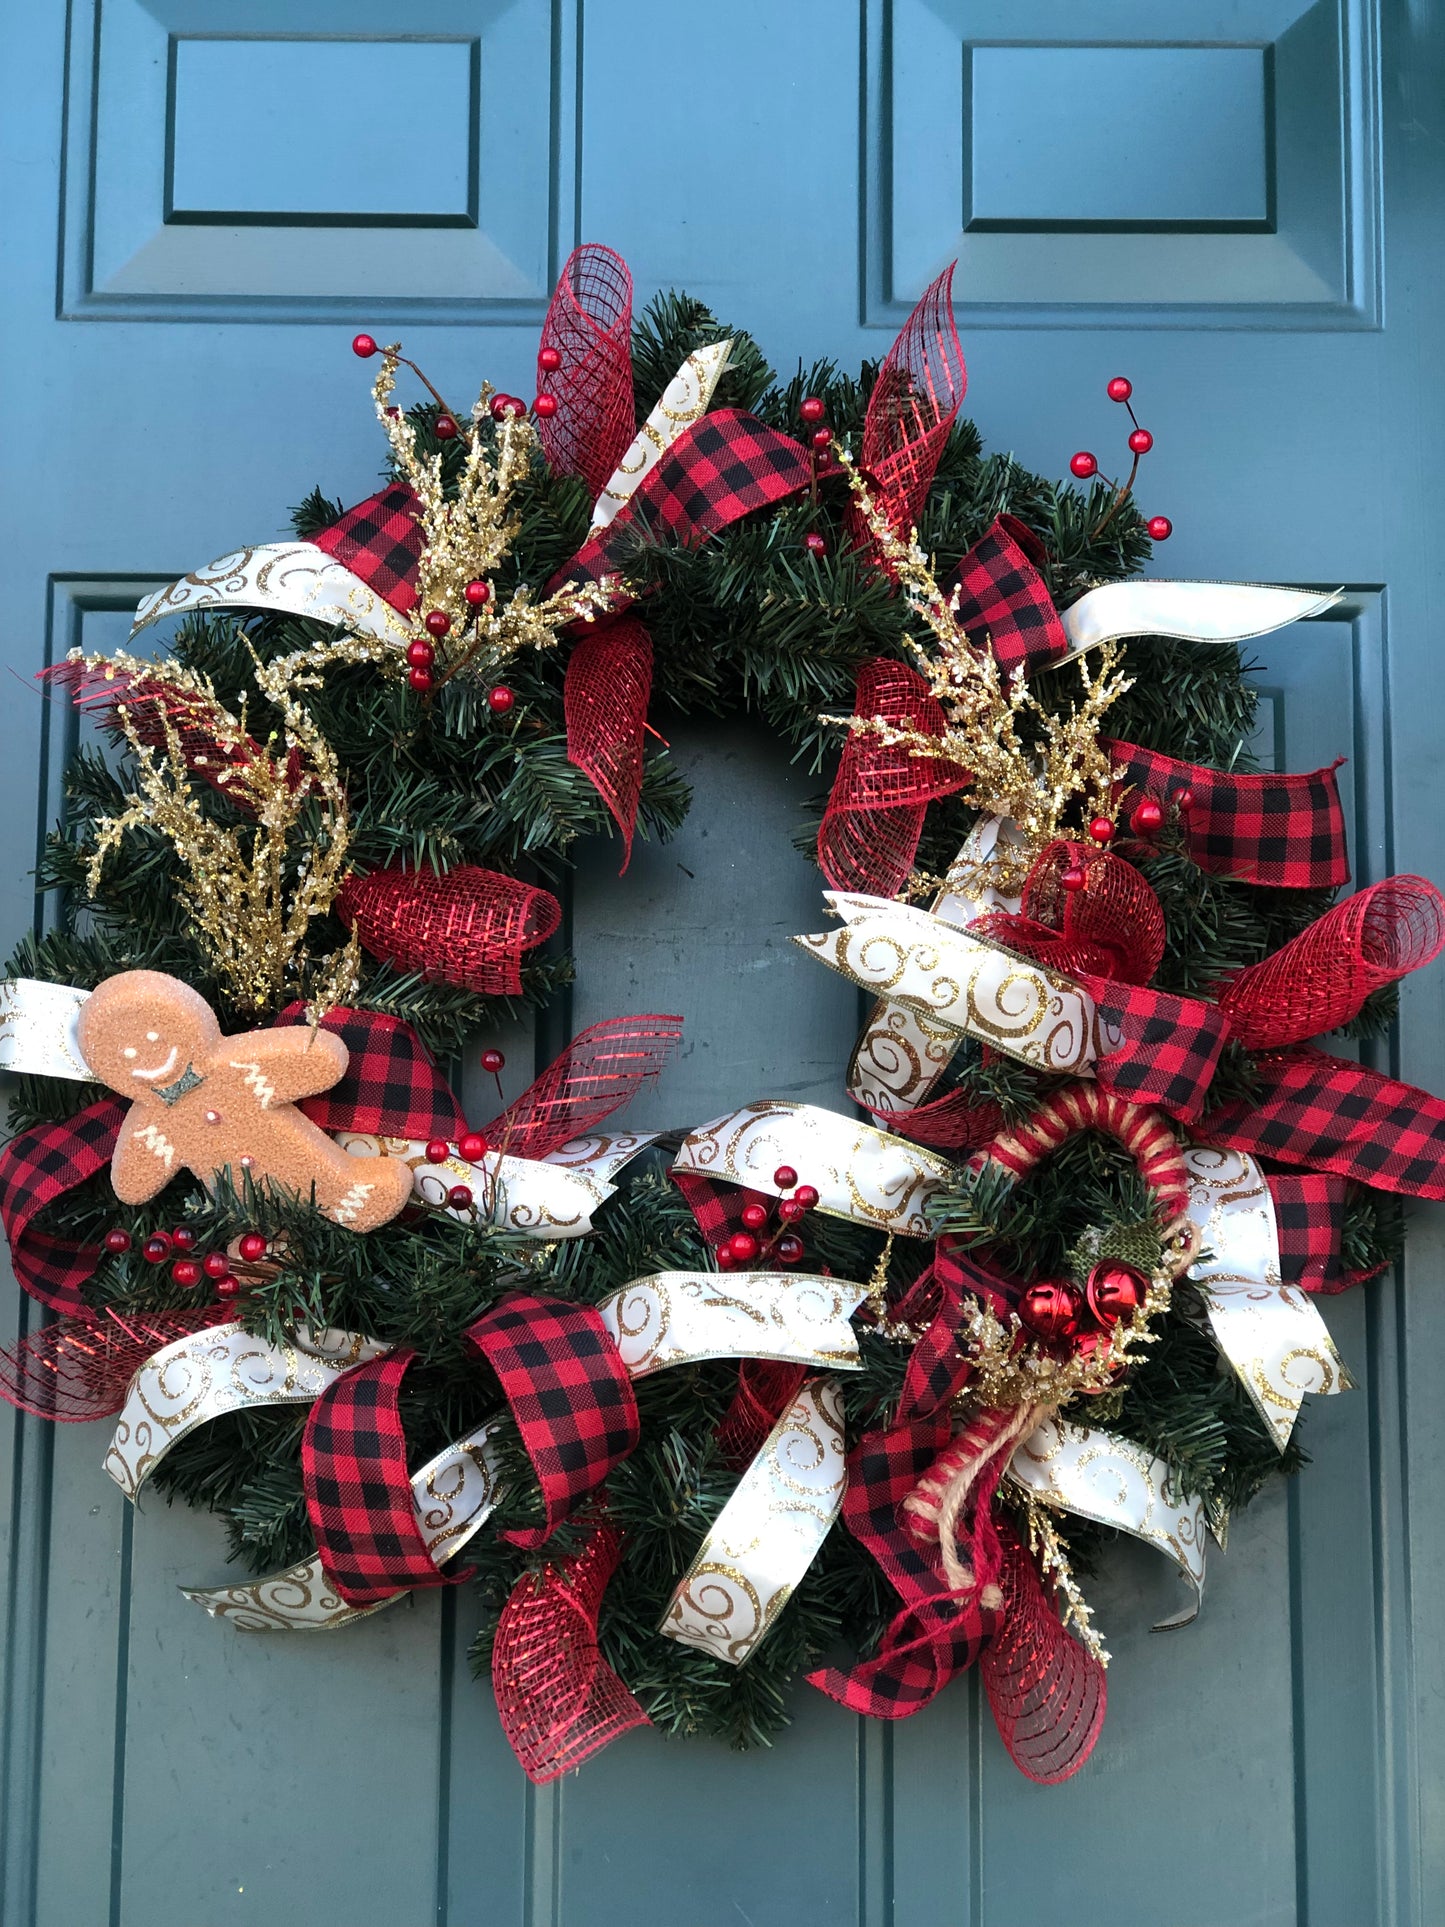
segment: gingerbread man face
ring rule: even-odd
[[[349,1059],[345,1044],[332,1033],[297,1026],[224,1036],[207,1003],[190,986],[162,973],[132,970],[108,980],[89,996],[79,1016],[78,1037],[87,1064],[98,1079],[131,1101],[112,1160],[112,1183],[121,1201],[138,1204],[156,1195],[181,1169],[189,1169],[207,1185],[225,1167],[239,1186],[245,1172],[293,1190],[339,1224],[364,1232],[390,1220],[411,1196],[411,1171],[399,1159],[352,1157],[298,1110],[295,1101],[328,1089],[343,1075]]]

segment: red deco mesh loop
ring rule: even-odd
[[[775,1423],[792,1403],[807,1376],[807,1367],[781,1361],[746,1359],[740,1362],[737,1388],[728,1409],[715,1430],[720,1455],[730,1468],[740,1471],[749,1465],[768,1437]]]
[[[1079,843],[1058,840],[1045,847],[1030,870],[1021,895],[1021,916],[1057,934],[1056,947],[1036,959],[1069,973],[1090,972],[1144,985],[1152,978],[1163,956],[1166,938],[1165,921],[1157,897],[1138,870],[1122,858]],[[1084,883],[1079,890],[1065,890],[1060,879],[1069,868],[1083,869]]]
[[[1032,1559],[1007,1526],[1002,1528],[1006,1557],[1000,1582],[1005,1598],[1000,1623],[980,1658],[980,1672],[1001,1738],[1015,1765],[1036,1784],[1056,1784],[1068,1778],[1086,1763],[1101,1732],[1108,1698],[1104,1668],[1067,1633],[1048,1603]]]
[[[542,377],[543,386],[559,403],[555,415],[536,421],[546,459],[556,474],[581,476],[594,497],[603,490],[633,438],[636,426],[630,343],[632,283],[627,265],[614,251],[598,244],[584,244],[573,251],[563,269],[543,323],[539,348],[556,348],[562,360],[559,369]]]
[[[55,1422],[83,1422],[114,1415],[122,1409],[130,1380],[145,1360],[162,1347],[230,1317],[228,1307],[215,1303],[173,1311],[154,1313],[85,1312],[57,1320],[0,1352],[0,1396],[21,1411]]]
[[[549,937],[560,923],[560,906],[550,893],[478,866],[462,865],[441,876],[428,869],[392,868],[348,879],[336,903],[337,913],[349,928],[354,928],[367,952],[400,969],[486,995],[516,995],[521,991],[521,955]]]
[[[980,1101],[960,1088],[907,1110],[874,1110],[873,1116],[881,1128],[919,1143],[942,1150],[968,1150],[983,1145],[1004,1126],[1004,1113],[998,1105],[986,1100]]]
[[[576,1036],[540,1077],[484,1128],[489,1140],[515,1156],[541,1159],[571,1139],[586,1134],[632,1098],[644,1083],[656,1077],[682,1035],[682,1018],[669,1015],[644,1015],[603,1020]]]
[[[601,628],[584,630],[568,662],[563,692],[568,758],[594,785],[623,834],[625,850],[622,872],[628,869],[644,768],[643,733],[652,681],[653,653],[647,630],[638,618],[624,614]]]
[[[1217,998],[1229,1020],[1232,1036],[1249,1049],[1268,1049],[1301,1042],[1338,1028],[1357,1014],[1369,994],[1433,960],[1445,945],[1445,901],[1432,883],[1412,875],[1399,875],[1366,889],[1334,907],[1274,954],[1234,975]]]
[[[904,885],[912,868],[928,802],[963,788],[970,779],[965,772],[936,758],[912,755],[905,746],[889,747],[869,733],[851,732],[844,747],[819,834],[818,861],[832,887],[893,897]],[[854,714],[934,736],[942,734],[946,719],[921,676],[907,665],[884,659],[868,659],[859,668]]]
[[[651,1722],[637,1700],[601,1657],[596,1637],[601,1600],[620,1556],[621,1536],[610,1526],[595,1529],[578,1555],[519,1578],[500,1616],[492,1652],[491,1675],[501,1723],[519,1763],[533,1784],[544,1784],[577,1767],[623,1733]]]
[[[1024,1122],[1001,1133],[969,1162],[975,1172],[991,1161],[1017,1180],[1024,1177],[1072,1136],[1086,1130],[1096,1130],[1116,1138],[1135,1159],[1142,1178],[1154,1199],[1161,1222],[1169,1222],[1183,1210],[1190,1189],[1179,1145],[1165,1118],[1158,1111],[1132,1103],[1083,1080],[1065,1085],[1050,1096]]]
[[[904,534],[916,523],[966,389],[966,368],[952,313],[951,294],[954,263],[925,290],[880,369],[869,400],[861,444],[860,466],[875,480],[891,520]]]

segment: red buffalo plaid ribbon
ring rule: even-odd
[[[1101,738],[1101,746],[1122,771],[1122,783],[1167,803],[1183,787],[1192,791],[1193,805],[1182,823],[1185,846],[1194,863],[1207,872],[1276,887],[1308,889],[1335,888],[1350,880],[1346,834],[1334,765],[1306,774],[1234,773],[1191,764],[1127,742]]]
[[[548,1297],[517,1294],[495,1307],[470,1327],[465,1336],[494,1369],[538,1479],[546,1519],[542,1527],[513,1529],[500,1536],[529,1550],[543,1545],[555,1529],[602,1486],[612,1469],[635,1448],[641,1430],[632,1386],[613,1339],[595,1308]]]
[[[361,579],[385,601],[405,615],[415,607],[418,598],[417,574],[424,541],[419,500],[407,483],[395,482],[345,512],[339,520],[312,537],[313,543]]]
[[[974,648],[987,646],[1006,674],[1018,669],[1028,674],[1066,656],[1069,648],[1067,636],[1041,570],[1047,554],[1038,536],[1014,516],[1000,516],[961,561],[952,580],[959,588],[958,620]]]
[[[1445,1102],[1429,1093],[1313,1047],[1266,1052],[1254,1060],[1257,1096],[1222,1107],[1205,1117],[1198,1130],[1200,1140],[1242,1150],[1252,1155],[1350,1179],[1397,1194],[1445,1200]]]
[[[469,1576],[470,1568],[444,1574],[433,1561],[421,1533],[414,1508],[398,1402],[401,1379],[416,1353],[410,1348],[401,1348],[344,1372],[311,1406],[302,1439],[302,1470],[306,1502],[322,1565],[330,1584],[348,1604],[365,1608],[408,1588],[455,1583]]]
[[[1276,1221],[1282,1281],[1308,1291],[1334,1294],[1367,1280],[1387,1268],[1387,1262],[1365,1269],[1350,1268],[1345,1261],[1340,1243],[1350,1182],[1343,1177],[1323,1172],[1265,1172],[1265,1178],[1272,1197]]]
[[[298,1107],[322,1129],[393,1137],[454,1139],[467,1129],[465,1118],[445,1078],[415,1032],[400,1019],[387,1014],[335,1006],[320,1021],[320,1027],[341,1037],[349,1052],[347,1070],[337,1084],[319,1096],[303,1100]],[[286,1007],[277,1018],[277,1026],[307,1023],[306,1006],[299,1002]]]

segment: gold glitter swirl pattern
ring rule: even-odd
[[[667,1367],[722,1357],[747,1357],[794,1362],[817,1368],[860,1369],[856,1338],[848,1320],[865,1294],[865,1287],[829,1276],[768,1272],[672,1272],[636,1279],[597,1306],[630,1376],[637,1379]]]
[[[645,421],[596,501],[592,521],[592,533],[610,524],[676,437],[705,414],[719,378],[727,365],[732,342],[728,340],[703,346],[688,356]]]
[[[145,597],[137,607],[131,636],[167,616],[204,608],[270,608],[330,625],[339,625],[380,642],[405,645],[413,634],[407,621],[353,573],[311,542],[262,544],[236,550]]]

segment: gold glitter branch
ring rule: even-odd
[[[1044,1574],[1052,1579],[1063,1608],[1061,1617],[1065,1626],[1072,1623],[1082,1644],[1103,1668],[1108,1668],[1111,1657],[1092,1621],[1092,1611],[1077,1583],[1066,1551],[1048,1511],[1031,1498],[1027,1506],[1027,1523],[1030,1547]]]
[[[335,754],[295,695],[280,665],[255,665],[261,688],[282,714],[281,736],[262,751],[249,733],[244,702],[238,717],[225,709],[207,678],[172,662],[146,663],[121,652],[108,658],[72,657],[91,672],[120,684],[113,711],[136,758],[138,791],[125,810],[100,822],[87,873],[89,891],[96,895],[106,862],[129,829],[154,828],[170,841],[186,870],[180,895],[196,932],[227,992],[241,1011],[274,1013],[290,990],[308,995],[323,1008],[354,995],[359,957],[355,938],[332,956],[315,961],[305,945],[310,923],[330,910],[344,881],[350,836],[347,799]],[[205,817],[191,773],[213,764],[212,782],[247,814],[248,822],[227,829]],[[296,863],[290,864],[303,819],[319,810],[319,833],[308,836]],[[194,732],[201,727],[214,740],[213,757],[197,751]],[[192,740],[184,742],[177,718],[182,718]]]
[[[454,500],[446,496],[441,453],[424,458],[418,451],[415,428],[402,411],[390,405],[400,350],[398,343],[384,350],[373,390],[378,417],[391,445],[397,469],[418,497],[425,544],[419,561],[418,600],[412,619],[416,637],[430,643],[436,653],[435,683],[440,684],[473,664],[490,672],[523,647],[554,647],[562,630],[575,620],[591,621],[612,603],[609,584],[572,585],[535,601],[524,584],[504,606],[497,601],[491,580],[521,530],[515,495],[530,472],[537,431],[523,413],[504,412],[492,444],[483,432],[494,390],[484,383],[463,438],[465,454]],[[486,584],[489,594],[481,605],[467,602],[464,590],[474,580]],[[445,615],[449,628],[440,636],[424,626],[427,615]],[[404,668],[404,647],[396,656]]]
[[[959,589],[946,598],[913,530],[904,540],[844,448],[834,445],[858,507],[909,605],[930,632],[930,643],[908,639],[917,663],[947,720],[941,736],[888,724],[878,717],[822,717],[916,756],[943,760],[971,773],[971,799],[981,812],[1011,818],[1024,836],[1018,864],[1022,870],[1047,843],[1066,833],[1066,820],[1077,807],[1080,818],[1111,814],[1112,763],[1099,744],[1099,728],[1105,712],[1131,685],[1131,679],[1115,674],[1120,652],[1105,644],[1093,669],[1081,658],[1082,701],[1061,716],[1046,710],[1028,688],[1020,668],[1006,675],[990,651],[972,648],[959,619]],[[1025,746],[1019,726],[1025,715],[1035,719],[1041,734],[1035,747]]]

